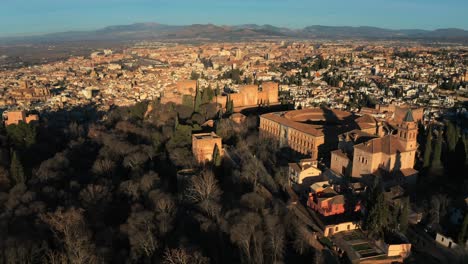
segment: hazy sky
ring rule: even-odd
[[[417,28],[426,29],[444,28],[453,27],[468,29],[468,0],[307,0],[183,0],[0,0],[0,36],[19,35],[99,28],[110,25],[129,24],[137,22],[156,22],[174,25],[200,23],[211,23],[224,25],[253,23],[260,24],[268,24],[298,28],[310,25],[343,25],[358,26],[363,25],[399,29]]]

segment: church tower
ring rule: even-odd
[[[398,136],[401,143],[404,147],[406,151],[413,151],[417,149],[417,139],[418,129],[417,124],[414,120],[413,116],[412,111],[413,110],[409,109],[406,114],[401,124],[398,124]]]

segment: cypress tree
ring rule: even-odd
[[[221,166],[222,160],[221,156],[220,151],[217,144],[216,143],[214,148],[213,155],[213,164],[217,167]]]
[[[424,154],[424,162],[423,167],[426,168],[430,167],[431,163],[432,145],[432,130],[430,129],[429,128],[426,140],[426,142]]]
[[[368,202],[368,212],[367,216],[365,220],[365,226],[371,236],[379,238],[382,237],[389,224],[389,219],[390,213],[387,205],[386,204],[384,194],[382,190],[382,186],[379,179],[374,184],[374,186],[370,194]]]
[[[215,91],[215,96],[217,96],[221,95],[221,90],[218,83],[217,83]]]
[[[465,244],[468,226],[468,214],[466,214],[464,218],[464,220],[461,226],[461,229],[458,237],[458,241],[456,241],[460,244]]]
[[[197,83],[195,99],[194,104],[194,112],[199,112],[200,106],[202,103],[202,94],[198,85],[198,83]]]
[[[399,219],[399,227],[400,231],[405,232],[407,232],[406,231],[408,227],[409,207],[409,198],[407,197],[406,196],[402,202],[402,206],[400,210]]]
[[[233,109],[234,107],[233,102],[230,98],[230,96],[227,97],[226,108],[226,113],[230,114],[233,113]]]
[[[441,161],[442,145],[442,139],[443,141],[442,135],[442,131],[439,131],[437,140],[436,140],[433,157],[431,167],[434,168],[440,168],[442,165]]]
[[[24,169],[22,164],[16,152],[17,151],[14,151],[12,157],[10,167],[10,173],[12,178],[15,182],[16,184],[23,183],[25,182],[25,178]]]
[[[446,135],[447,139],[447,143],[449,151],[452,152],[454,151],[458,140],[458,135],[457,130],[455,126],[452,122],[448,122],[447,125],[447,131]]]
[[[377,237],[382,237],[385,230],[387,228],[389,215],[388,207],[386,206],[383,192],[379,191],[379,192],[376,196],[375,204],[371,207],[369,212],[367,225],[367,229],[372,236]]]

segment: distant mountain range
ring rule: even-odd
[[[168,25],[156,23],[135,23],[137,24],[112,26],[92,31],[74,31],[24,37],[14,37],[0,38],[0,44],[61,42],[78,41],[128,41],[151,40],[215,40],[230,41],[250,39],[350,39],[416,40],[431,41],[444,41],[468,43],[468,31],[454,28],[431,30],[408,29],[404,30],[395,30],[373,27],[325,26],[309,26],[302,29],[292,29],[267,25],[250,24],[234,26],[219,26],[211,24],[197,24],[181,26]]]

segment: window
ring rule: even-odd
[[[335,228],[335,231],[339,231],[337,230],[339,229],[337,225]]]
[[[347,230],[350,230],[350,225],[347,225]]]

